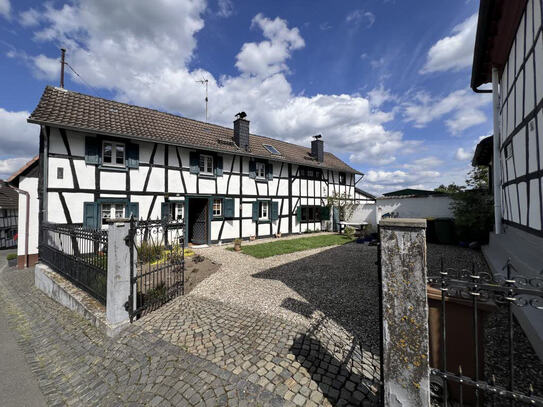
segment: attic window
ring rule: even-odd
[[[281,154],[274,146],[267,144],[263,144],[263,146],[266,150],[272,154],[277,155],[281,155]]]

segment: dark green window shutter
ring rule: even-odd
[[[323,220],[329,220],[330,218],[330,207],[326,206],[321,206],[320,209],[320,219]]]
[[[279,213],[278,202],[272,201],[271,202],[271,220],[273,221],[278,219],[279,217]]]
[[[164,219],[170,216],[170,202],[163,202],[161,205],[161,219]]]
[[[297,210],[296,211],[296,216],[297,222],[301,222],[302,214],[302,210],[301,206],[298,206]]]
[[[258,221],[259,215],[259,202],[257,201],[252,203],[252,220],[254,221]]]
[[[127,206],[127,216],[129,219],[132,215],[134,218],[134,219],[138,219],[139,217],[139,203],[137,202],[129,202]]]
[[[99,214],[99,205],[94,202],[84,202],[83,225],[84,227],[89,228],[97,229],[99,226],[98,216]]]
[[[227,198],[223,200],[223,213],[225,218],[234,218],[235,208],[235,200],[232,198]]]
[[[193,174],[199,174],[200,170],[199,165],[199,153],[195,152],[190,152],[189,154],[190,160],[189,158],[190,164],[190,173]]]
[[[249,177],[255,179],[256,179],[256,162],[252,158],[249,162]]]
[[[273,164],[269,163],[270,164],[266,164],[267,178],[269,180],[273,180]]]
[[[134,143],[128,143],[126,149],[126,155],[127,161],[126,159],[127,167],[130,168],[135,168],[135,169],[139,168],[139,145]]]
[[[215,159],[215,175],[218,176],[222,176],[223,174],[223,157],[221,156],[217,156]]]
[[[96,137],[90,137],[88,135],[85,139],[85,160],[86,164],[99,165],[100,163],[100,144]]]

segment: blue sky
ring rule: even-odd
[[[26,120],[47,84],[58,85],[60,46],[67,48],[67,61],[80,77],[67,70],[66,89],[156,108],[196,119],[204,119],[204,89],[196,80],[209,79],[209,121],[230,126],[236,112],[243,110],[249,114],[252,132],[306,145],[314,134],[323,134],[326,148],[366,174],[359,185],[372,192],[381,193],[404,187],[432,188],[442,183],[463,183],[476,142],[491,131],[491,99],[488,95],[474,94],[469,87],[478,2],[474,0],[441,2],[416,0],[330,1],[275,1],[189,0],[125,1],[93,0],[36,2],[21,0],[0,0],[0,177],[6,177],[38,151],[38,126],[26,124]]]

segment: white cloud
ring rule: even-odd
[[[491,96],[487,94],[477,94],[468,89],[462,89],[450,93],[450,94],[440,99],[432,96],[425,92],[419,92],[412,97],[412,100],[403,104],[405,121],[413,123],[414,127],[420,128],[424,127],[429,123],[445,116],[450,117],[444,122],[452,134],[456,135],[465,130],[478,124],[484,123],[487,119],[485,114],[481,109],[491,102]]]
[[[35,9],[34,8],[30,8],[30,9],[24,11],[19,14],[20,18],[19,22],[22,26],[26,27],[30,27],[38,25],[40,18],[39,12]]]
[[[455,159],[460,161],[464,161],[469,160],[473,157],[473,151],[466,151],[464,148],[460,147],[459,147],[456,152],[455,155]]]
[[[390,90],[384,88],[382,83],[380,86],[373,89],[368,93],[369,100],[371,105],[376,107],[380,107],[384,103],[388,101],[396,101],[397,97],[390,92]]]
[[[442,38],[433,45],[428,52],[427,60],[421,71],[423,73],[452,70],[456,71],[465,68],[470,67],[472,63],[477,23],[477,14],[474,14],[463,22],[452,29],[452,35]]]
[[[217,14],[221,17],[225,18],[229,17],[233,14],[234,10],[234,7],[231,0],[218,0],[218,12]]]
[[[297,28],[288,29],[286,22],[278,17],[273,20],[266,18],[261,14],[257,14],[252,20],[251,27],[257,27],[261,29],[264,36],[270,40],[268,41],[245,43],[237,56],[236,67],[244,74],[263,76],[267,76],[287,70],[286,61],[291,55],[292,51],[305,47],[305,43]]]
[[[10,0],[0,0],[0,16],[4,16],[6,19],[10,19],[11,15],[10,16],[11,8]]]
[[[39,136],[39,126],[28,124],[26,120],[30,114],[26,111],[13,112],[0,108],[0,156],[23,156],[28,157],[36,154],[38,150]]]
[[[406,142],[401,132],[391,132],[384,127],[393,117],[393,113],[378,110],[379,101],[386,97],[384,88],[380,96],[375,92],[368,96],[340,94],[306,96],[294,93],[287,77],[289,69],[287,63],[295,51],[305,47],[305,42],[296,27],[289,27],[286,20],[280,18],[270,19],[258,13],[252,20],[251,27],[262,32],[262,41],[243,44],[236,58],[236,65],[241,74],[237,76],[215,76],[203,69],[189,69],[188,65],[196,48],[195,34],[203,27],[204,6],[188,0],[147,2],[138,0],[129,3],[80,0],[57,9],[49,4],[39,10],[43,19],[41,28],[35,33],[36,39],[47,42],[61,43],[67,47],[67,60],[91,86],[112,90],[118,100],[180,113],[189,118],[204,119],[204,89],[197,81],[204,77],[209,80],[209,121],[231,126],[234,114],[242,110],[247,112],[251,121],[251,130],[256,133],[308,145],[313,134],[324,134],[325,149],[348,155],[356,163],[390,163],[410,149],[414,142]],[[58,60],[44,55],[30,57],[40,75],[56,81],[58,76]]]
[[[320,30],[324,31],[331,30],[329,29],[333,28],[331,24],[328,23],[330,22],[324,21],[326,22],[322,22],[319,26]]]
[[[31,157],[19,157],[17,158],[0,159],[0,179],[6,180],[13,174],[22,167],[29,161],[30,161]]]
[[[365,28],[370,28],[374,24],[376,19],[375,15],[371,12],[361,9],[357,9],[349,13],[346,17],[346,22],[358,25],[364,24]]]

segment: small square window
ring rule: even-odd
[[[256,177],[259,178],[265,178],[265,163],[260,162],[256,162]]]
[[[214,217],[218,217],[222,216],[222,200],[220,199],[214,199],[213,202],[213,215]]]
[[[64,172],[64,168],[60,167],[58,167],[57,170],[57,179],[63,179]]]
[[[123,218],[125,213],[125,205],[120,203],[110,204],[112,203],[101,203],[101,212],[102,224],[107,224],[108,219],[114,219]]]
[[[513,154],[512,143],[510,142],[508,142],[505,147],[504,150],[505,159],[507,159],[511,158]]]
[[[267,201],[264,201],[259,203],[259,219],[262,220],[268,220],[269,216],[269,210],[268,212],[269,206]]]
[[[208,155],[201,154],[199,159],[199,163],[200,173],[202,174],[209,175],[213,175],[213,157]]]
[[[173,207],[172,216],[173,214],[173,219],[175,219],[177,221],[181,221],[183,220],[184,204],[185,203],[175,203]]]

